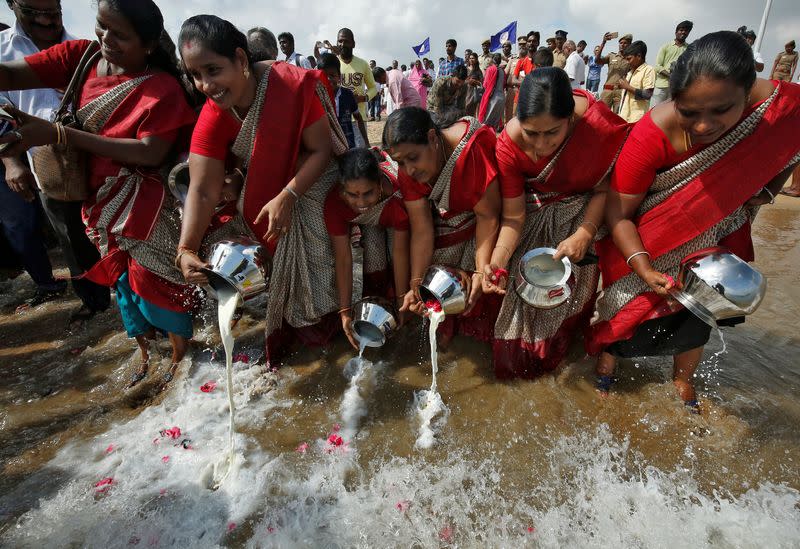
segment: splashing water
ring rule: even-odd
[[[231,325],[240,301],[240,294],[232,289],[227,291],[221,291],[218,296],[218,319],[221,339],[225,350],[227,388],[229,411],[229,452],[224,464],[220,466],[215,466],[212,489],[217,489],[230,473],[234,461],[235,453],[234,435],[235,425],[235,406],[233,398],[233,380],[232,369],[233,351],[235,342],[231,330]]]
[[[434,419],[440,415],[440,423],[444,422],[449,414],[449,410],[445,405],[437,389],[438,354],[436,333],[440,324],[445,318],[445,314],[440,307],[438,311],[433,308],[429,308],[429,316],[430,322],[429,333],[431,353],[432,383],[429,390],[416,393],[414,405],[421,424],[418,437],[414,446],[421,449],[429,449],[435,444]]]
[[[363,356],[367,341],[365,339],[360,341],[360,349],[359,356],[351,361],[355,363],[354,368],[350,376],[350,382],[348,388],[345,393],[340,407],[340,411],[342,418],[343,427],[342,431],[346,438],[352,439],[358,429],[359,423],[363,417],[365,417],[367,412],[365,404],[365,400],[362,394],[362,385],[372,381],[373,365],[370,361],[364,359]]]

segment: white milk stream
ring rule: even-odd
[[[214,477],[212,489],[217,489],[230,473],[234,460],[235,406],[233,396],[232,356],[235,342],[231,332],[231,324],[240,301],[240,294],[233,289],[218,292],[218,319],[221,339],[225,350],[226,368],[226,379],[229,409],[229,452],[224,464],[218,464],[214,469]]]
[[[430,389],[426,391],[421,391],[415,394],[415,406],[421,424],[418,437],[414,446],[421,449],[431,448],[435,442],[435,435],[433,421],[436,416],[441,415],[441,422],[445,421],[449,411],[445,405],[437,389],[438,354],[436,333],[439,325],[445,318],[445,312],[430,310],[429,318],[430,322],[429,335],[431,352],[432,382]]]

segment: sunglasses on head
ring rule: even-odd
[[[12,0],[12,2],[19,10],[22,15],[29,18],[44,17],[49,17],[53,18],[62,16],[62,11],[61,7],[53,10],[38,10],[21,4],[16,0]]]

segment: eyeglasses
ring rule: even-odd
[[[12,0],[12,2],[19,10],[22,15],[29,18],[43,17],[54,18],[61,18],[62,14],[62,10],[61,7],[53,10],[38,10],[21,4],[16,0]]]

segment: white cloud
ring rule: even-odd
[[[298,51],[307,55],[312,53],[314,42],[318,39],[335,40],[336,31],[342,27],[350,27],[356,35],[356,55],[387,65],[393,58],[407,64],[414,56],[411,47],[430,35],[433,57],[444,55],[444,41],[452,36],[459,41],[459,55],[468,47],[479,51],[481,41],[516,18],[520,33],[535,29],[541,31],[543,40],[559,28],[569,31],[569,37],[575,40],[584,39],[593,47],[607,30],[633,33],[635,38],[646,41],[653,59],[661,45],[671,39],[677,22],[688,18],[696,24],[690,39],[716,30],[737,28],[743,24],[758,31],[764,0],[665,0],[636,2],[629,0],[586,0],[505,2],[422,0],[341,0],[337,2],[310,0],[281,0],[245,2],[241,0],[159,0],[168,30],[175,38],[183,20],[194,14],[212,13],[228,19],[244,30],[254,26],[264,26],[276,33],[287,30],[295,35]],[[800,17],[797,0],[774,0],[762,51],[765,60],[771,60],[789,39],[800,40]],[[67,28],[74,34],[91,38],[94,25],[94,9],[89,0],[62,0]]]

